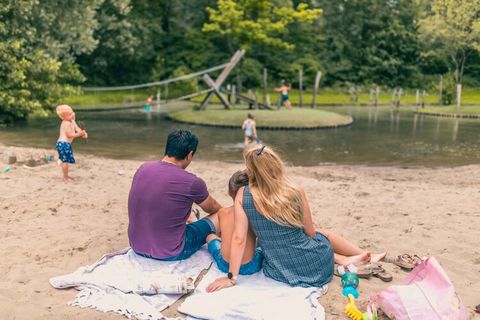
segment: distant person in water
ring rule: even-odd
[[[275,88],[274,90],[281,93],[281,102],[286,108],[291,109],[292,106],[291,105],[289,98],[289,90],[291,90],[291,85],[290,83],[287,87],[285,80],[282,79],[281,81],[281,85],[279,88]]]
[[[75,115],[72,109],[69,105],[63,105],[56,106],[56,111],[58,115],[62,121],[60,126],[60,130],[59,137],[56,144],[56,149],[57,149],[61,167],[63,175],[63,180],[67,182],[74,179],[68,175],[68,164],[72,164],[76,162],[75,161],[71,144],[75,138],[80,137],[87,138],[88,136],[86,131],[79,128],[76,124],[75,119]]]
[[[247,117],[248,118],[243,121],[242,125],[242,129],[244,133],[244,145],[245,147],[254,142],[257,138],[256,123],[254,119],[254,117],[252,113],[248,113]]]
[[[146,113],[147,111],[147,113],[151,111],[151,106],[153,99],[153,97],[155,96],[151,95],[147,98],[146,102],[145,107],[144,106]]]

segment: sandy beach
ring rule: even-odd
[[[69,273],[84,265],[91,264],[105,254],[128,246],[127,229],[128,222],[127,199],[132,177],[141,162],[100,158],[76,154],[77,164],[70,170],[75,182],[63,183],[61,173],[55,161],[31,167],[27,166],[28,160],[56,154],[54,150],[47,150],[0,146],[0,150],[17,154],[17,163],[10,165],[2,163],[0,169],[0,246],[3,257],[0,261],[0,319],[126,319],[121,315],[68,306],[67,302],[76,295],[77,290],[55,290],[48,282],[49,278]],[[389,255],[408,253],[436,257],[449,275],[472,318],[476,316],[472,310],[479,302],[480,250],[479,246],[480,206],[480,165],[452,168],[414,168],[346,166],[288,167],[287,171],[294,182],[306,190],[316,225],[333,230],[365,248],[374,251],[387,250]],[[242,164],[194,161],[188,170],[204,179],[212,195],[224,206],[231,205],[226,188],[230,173],[242,168]],[[366,303],[370,295],[377,293],[391,284],[400,283],[407,275],[406,271],[385,262],[384,267],[394,276],[393,283],[384,283],[378,277],[360,281],[360,306]],[[345,319],[339,277],[334,277],[327,294],[319,299],[325,308],[327,319]],[[183,316],[175,310],[178,303],[163,312],[167,316]],[[4,172],[5,167],[10,167],[11,172]]]

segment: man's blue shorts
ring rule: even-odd
[[[59,158],[63,163],[71,163],[71,164],[75,163],[75,160],[73,155],[73,151],[70,143],[68,142],[62,141],[58,141],[56,144],[56,148],[58,152]]]
[[[215,227],[211,220],[207,218],[204,218],[199,220],[192,223],[186,225],[185,237],[184,242],[184,247],[182,251],[177,256],[166,258],[156,258],[144,253],[136,252],[137,254],[145,257],[163,261],[175,261],[187,259],[200,249],[206,242],[206,237],[210,234],[215,232]]]
[[[263,253],[261,248],[258,246],[255,250],[254,257],[248,262],[240,266],[239,275],[248,275],[253,274],[261,270],[263,259]],[[220,270],[225,273],[229,273],[229,263],[224,260],[221,254],[221,239],[212,239],[208,245],[208,249],[217,265]]]

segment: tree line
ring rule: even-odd
[[[480,0],[344,0],[340,1],[318,0],[202,0],[192,1],[170,0],[38,0],[3,0],[0,11],[0,123],[24,118],[30,113],[46,113],[66,95],[74,94],[78,85],[95,86],[123,85],[155,81],[196,71],[227,61],[238,48],[247,49],[246,56],[234,72],[239,86],[261,86],[263,68],[267,68],[272,79],[285,79],[295,83],[300,68],[305,75],[304,85],[311,86],[317,71],[323,71],[322,86],[339,86],[349,83],[360,85],[374,84],[391,87],[420,88],[427,89],[436,86],[440,75],[445,76],[445,89],[456,90],[461,83],[480,87]]]

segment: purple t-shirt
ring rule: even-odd
[[[166,258],[176,256],[183,250],[186,221],[190,213],[193,202],[201,204],[209,195],[205,182],[194,175],[173,164],[161,161],[144,163],[137,171],[133,179],[128,201],[128,208],[129,220],[128,233],[130,245],[136,252],[147,254],[157,258]]]

